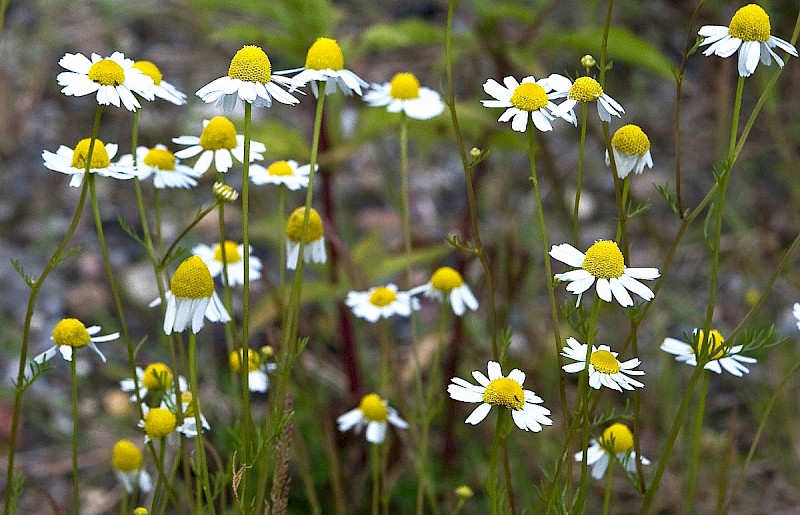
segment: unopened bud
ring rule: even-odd
[[[222,202],[227,203],[233,202],[238,199],[239,193],[229,186],[221,182],[215,182],[213,189],[214,194],[218,200]]]
[[[596,61],[592,55],[588,54],[587,54],[582,57],[580,61],[583,68],[587,69],[587,70],[592,68],[596,65]]]

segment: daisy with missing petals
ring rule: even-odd
[[[111,460],[115,475],[122,485],[128,494],[132,494],[137,486],[141,492],[146,493],[152,489],[152,482],[150,476],[143,466],[143,454],[137,446],[127,439],[121,439],[113,447]]]
[[[611,141],[618,178],[623,179],[632,172],[636,174],[641,174],[646,166],[652,169],[653,163],[650,151],[650,140],[638,125],[628,124],[618,129],[614,134]],[[610,166],[610,160],[608,152],[606,150],[605,158],[607,166]]]
[[[542,430],[542,425],[552,425],[552,420],[548,417],[550,410],[538,405],[544,401],[531,390],[523,390],[523,385],[526,373],[514,368],[507,377],[502,375],[500,364],[490,360],[487,367],[488,371],[488,378],[479,371],[473,371],[472,375],[479,385],[474,385],[465,380],[458,377],[452,378],[447,390],[451,398],[458,401],[472,403],[481,403],[464,422],[475,425],[484,420],[493,406],[503,407],[510,410],[514,422],[521,430],[538,432]]]
[[[181,164],[174,154],[163,145],[159,144],[152,148],[138,147],[136,151],[137,164],[134,170],[139,180],[144,180],[153,175],[153,184],[156,189],[173,188],[190,188],[197,185],[196,178],[202,175],[191,167]],[[120,157],[119,165],[133,168],[133,157],[130,153]]]
[[[269,379],[267,373],[273,371],[277,368],[277,364],[267,362],[264,355],[260,352],[254,349],[248,349],[248,387],[251,392],[266,393],[269,387]],[[229,354],[229,366],[231,371],[237,374],[241,372],[241,366],[243,359],[244,349],[239,349],[238,351],[234,351]]]
[[[399,417],[396,410],[388,405],[388,402],[375,393],[371,393],[363,397],[358,407],[345,413],[337,418],[338,429],[343,432],[352,429],[358,434],[366,425],[366,431],[365,435],[368,442],[375,444],[381,444],[385,438],[389,424],[401,429],[407,429],[408,423]]]
[[[324,264],[327,259],[322,220],[315,208],[310,208],[307,230],[304,241],[303,258],[305,263],[313,263]],[[285,231],[286,236],[287,268],[295,271],[299,256],[300,244],[303,239],[303,226],[306,207],[302,206],[293,211],[288,220]]]
[[[201,258],[197,256],[191,256],[182,262],[176,270],[171,280],[170,289],[166,294],[167,305],[163,328],[167,336],[173,332],[182,332],[191,324],[191,331],[196,334],[203,326],[205,317],[214,322],[228,323],[231,319],[219,297],[214,290],[214,283],[208,268]]]
[[[584,254],[569,244],[554,245],[549,254],[552,258],[579,269],[555,275],[555,279],[569,282],[566,290],[579,296],[576,305],[580,304],[582,294],[597,282],[596,290],[599,298],[610,303],[613,297],[624,307],[633,306],[633,301],[627,290],[638,295],[646,301],[652,300],[655,294],[638,279],[652,280],[659,277],[660,273],[657,268],[629,268],[625,266],[623,255],[614,241],[598,240]]]
[[[247,45],[238,51],[232,59],[229,68],[228,75],[214,80],[195,93],[206,103],[214,103],[216,108],[222,106],[225,111],[232,111],[240,99],[257,107],[271,107],[273,99],[281,103],[289,105],[296,105],[300,101],[282,88],[286,86],[293,88],[298,86],[297,81],[272,73],[271,63],[264,51],[259,46]]]
[[[749,4],[737,10],[731,20],[729,28],[725,26],[709,25],[701,27],[698,34],[704,38],[700,46],[710,45],[702,54],[706,56],[715,55],[725,58],[729,57],[738,51],[738,72],[741,77],[748,77],[754,72],[760,60],[764,65],[769,66],[774,58],[779,67],[783,67],[784,62],[772,49],[776,47],[787,52],[794,57],[798,56],[796,48],[788,42],[770,34],[771,28],[769,17],[763,8],[755,4]]]
[[[145,444],[152,440],[160,439],[168,436],[176,430],[177,424],[177,417],[173,412],[164,407],[158,407],[150,408],[146,403],[141,404],[143,417],[138,423],[138,427],[142,428],[145,434]]]
[[[131,378],[124,379],[120,381],[120,389],[125,392],[134,392],[136,383],[138,385],[138,398],[144,398],[148,393],[160,395],[174,390],[174,377],[170,368],[166,364],[159,362],[149,364],[145,369],[136,366],[136,382]],[[186,380],[183,376],[178,376],[179,387],[182,392],[188,388]],[[131,397],[132,402],[138,399],[135,392]]]
[[[626,390],[633,390],[637,387],[642,388],[644,384],[630,377],[634,375],[644,375],[644,371],[634,370],[641,363],[637,357],[624,362],[619,362],[617,358],[618,353],[610,351],[610,347],[605,345],[596,346],[592,345],[589,363],[589,385],[596,390],[602,386],[619,391]],[[561,355],[577,362],[565,365],[561,368],[568,373],[579,373],[586,368],[587,345],[579,342],[571,336],[567,341],[567,346],[562,349]]]
[[[592,477],[600,481],[605,475],[611,460],[615,459],[631,474],[636,474],[636,454],[633,448],[633,435],[629,428],[621,423],[614,423],[605,429],[601,438],[592,440],[587,451],[587,465],[591,467]],[[644,465],[649,465],[650,461],[642,455],[638,460]],[[583,452],[577,452],[574,459],[579,462],[583,460]]]
[[[193,398],[192,391],[181,391],[180,397],[181,401],[181,409],[184,417],[182,424],[176,426],[175,431],[182,434],[188,438],[192,438],[196,437],[198,433],[197,426],[197,420],[194,409],[192,405]],[[162,406],[168,409],[174,413],[177,413],[177,406],[175,403],[175,397],[171,396],[166,396],[162,402]],[[210,425],[201,411],[199,415],[201,425],[203,430],[211,430]]]
[[[148,100],[153,100],[153,80],[139,69],[134,67],[134,61],[126,58],[119,52],[115,52],[106,59],[93,53],[90,59],[81,54],[66,54],[59,60],[59,65],[68,70],[57,75],[58,85],[63,86],[62,93],[68,96],[83,96],[96,92],[96,99],[99,105],[112,105],[119,107],[121,102],[123,106],[132,112],[142,107],[133,92]]]
[[[223,247],[218,243],[212,247],[202,244],[196,245],[192,250],[193,255],[200,257],[206,265],[212,277],[216,277],[222,273],[223,267],[227,260],[227,274],[230,287],[244,283],[244,245],[231,241],[224,241],[224,248],[225,253],[223,258]],[[261,275],[262,263],[260,259],[252,255],[252,247],[250,247],[249,268],[249,280],[254,281],[260,279]]]
[[[355,316],[365,319],[373,324],[381,318],[388,318],[396,314],[405,317],[410,317],[412,310],[419,310],[419,300],[411,296],[409,292],[399,292],[395,284],[390,283],[385,286],[374,287],[365,292],[349,292],[345,302],[347,306],[351,308]]]
[[[238,135],[232,122],[227,118],[219,116],[203,122],[203,130],[200,136],[182,136],[172,139],[173,143],[180,145],[188,145],[188,147],[175,153],[175,158],[186,159],[201,154],[194,166],[194,171],[199,176],[208,170],[213,161],[217,171],[224,173],[233,165],[233,158],[242,163],[244,163],[244,135]],[[261,142],[251,141],[249,162],[263,159],[262,153],[266,150],[266,146]]]
[[[430,298],[433,298],[441,302],[448,299],[455,315],[462,316],[467,308],[474,311],[478,309],[478,302],[468,286],[463,280],[462,276],[457,271],[450,267],[442,267],[435,271],[429,282],[424,285],[412,289],[408,292],[411,296],[421,293]]]
[[[87,328],[80,320],[73,318],[65,318],[56,324],[53,330],[51,338],[55,345],[33,358],[33,361],[42,364],[50,360],[58,351],[66,361],[72,361],[74,350],[87,346],[100,356],[103,362],[106,362],[106,358],[96,344],[119,339],[119,333],[114,333],[102,336],[96,336],[102,329],[98,326],[91,326]]]
[[[75,187],[81,187],[85,172],[91,138],[85,138],[77,143],[74,149],[61,145],[55,154],[45,150],[42,154],[44,165],[48,169],[72,176],[68,186]],[[125,180],[135,177],[134,170],[129,166],[117,163],[113,164],[109,160],[116,155],[118,146],[112,143],[104,144],[100,139],[95,139],[95,143],[92,149],[91,163],[89,172],[116,179]]]
[[[308,187],[310,170],[310,164],[300,166],[297,161],[291,160],[286,161],[282,160],[273,163],[266,168],[260,165],[256,164],[250,166],[250,180],[256,185],[272,184],[285,186],[289,189],[294,191],[299,189]],[[318,165],[315,165],[315,171],[318,170]]]
[[[704,338],[703,330],[694,329],[693,335],[695,339],[694,345],[672,338],[666,338],[660,347],[663,351],[676,355],[676,361],[684,362],[693,366],[697,366],[698,360],[698,355],[703,359],[710,360],[704,365],[705,369],[721,374],[723,368],[734,376],[740,377],[749,372],[748,368],[741,363],[756,363],[757,359],[739,355],[743,348],[743,345],[730,346],[725,344],[725,338],[715,329],[711,329],[708,339]]]
[[[149,61],[136,61],[132,66],[151,78],[154,84],[152,88],[152,92],[154,96],[168,101],[176,105],[182,105],[187,103],[186,94],[180,91],[167,81],[163,80],[163,76],[159,68],[153,63]]]
[[[445,106],[438,92],[426,87],[421,87],[417,78],[411,73],[397,73],[389,83],[380,84],[372,83],[369,92],[365,94],[364,99],[370,105],[376,107],[386,106],[388,112],[394,113],[403,112],[411,118],[422,120],[434,118],[444,111]]]
[[[344,67],[344,58],[340,47],[335,39],[320,37],[309,48],[304,68],[300,68],[276,72],[280,74],[299,72],[292,78],[297,84],[297,88],[309,83],[316,98],[319,92],[318,82],[325,82],[325,95],[330,95],[338,89],[348,96],[355,92],[359,97],[362,93],[362,88],[366,88],[368,84],[353,72]]]
[[[586,76],[580,77],[570,84],[569,79],[559,75],[559,81],[552,81],[558,92],[554,99],[566,96],[567,100],[560,104],[553,112],[554,116],[564,117],[568,115],[573,124],[577,126],[577,119],[574,113],[574,109],[578,102],[586,104],[596,100],[598,115],[603,122],[611,122],[611,115],[620,117],[624,110],[621,105],[608,95],[604,93],[602,86],[593,78]]]
[[[493,100],[481,100],[482,104],[486,107],[495,108],[508,108],[498,119],[501,123],[512,119],[512,130],[519,132],[526,132],[529,118],[536,128],[542,132],[551,131],[553,127],[550,122],[557,117],[551,113],[557,107],[551,100],[564,95],[555,89],[554,84],[559,84],[564,77],[554,74],[537,82],[533,76],[524,77],[521,84],[512,76],[505,77],[503,86],[493,79],[487,80],[483,86],[484,91],[495,99]],[[568,112],[560,116],[574,124],[574,113]]]

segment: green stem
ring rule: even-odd
[[[705,406],[708,390],[709,379],[710,373],[704,373],[703,377],[700,396],[695,417],[691,454],[692,458],[689,471],[686,500],[686,504],[684,507],[684,513],[689,515],[692,511],[696,489],[696,482],[700,456],[700,450]]]
[[[280,249],[279,276],[279,286],[278,290],[281,301],[281,306],[285,306],[285,295],[286,271],[287,252],[286,245],[286,240],[287,236],[285,231],[281,231],[281,240],[279,245]],[[286,223],[286,215],[285,211],[286,197],[288,189],[285,185],[279,185],[279,191],[278,218],[280,222],[280,227],[285,227]]]
[[[391,366],[391,340],[389,323],[387,319],[381,318],[378,322],[379,337],[381,352],[380,381],[379,393],[382,398],[387,399],[389,395],[389,387],[391,376],[390,366]]]
[[[573,228],[572,232],[573,242],[577,247],[579,244],[579,209],[583,177],[583,167],[585,143],[587,127],[587,118],[588,106],[583,102],[581,112],[581,129],[577,169],[577,177],[575,198],[573,210]]]
[[[412,287],[413,276],[412,275],[412,244],[411,231],[410,208],[410,198],[408,168],[408,118],[404,111],[401,115],[400,130],[400,157],[401,177],[402,219],[405,255],[406,261],[406,282],[405,287],[408,289]]]
[[[372,476],[372,484],[371,511],[372,515],[380,515],[380,470],[381,466],[380,463],[379,446],[375,444],[370,444],[370,457]]]
[[[595,340],[596,329],[599,310],[602,300],[598,297],[593,300],[587,337],[585,361],[585,367],[581,374],[579,379],[581,391],[582,403],[581,411],[583,420],[582,427],[582,453],[581,468],[578,498],[576,505],[582,509],[586,494],[588,475],[588,452],[590,423],[589,410],[589,404],[591,389],[589,382],[589,371],[592,353],[592,347]]]
[[[496,426],[490,456],[489,473],[486,486],[487,492],[491,506],[491,511],[492,515],[499,515],[501,502],[498,491],[498,476],[497,472],[500,453],[504,446],[505,439],[502,434],[505,430],[505,419],[510,417],[510,411],[498,407]]]
[[[78,461],[79,419],[77,377],[77,348],[72,348],[72,358],[70,363],[71,379],[71,400],[73,424],[72,441],[72,465],[73,479],[72,477],[73,495],[72,510],[75,515],[80,515],[80,487]]]
[[[242,303],[241,342],[242,354],[241,358],[242,370],[246,370],[249,362],[249,311],[250,293],[249,274],[250,252],[249,229],[249,173],[251,138],[252,103],[244,102],[244,149],[242,191],[242,218],[243,260],[243,284]],[[242,386],[241,398],[242,404],[243,437],[244,455],[245,463],[251,464],[253,454],[252,450],[254,429],[250,404],[249,374],[243,372],[241,376]],[[245,490],[248,485],[249,468],[245,467],[243,471],[242,485]],[[243,493],[243,499],[247,498]]]
[[[193,221],[177,236],[164,253],[159,265],[163,267],[173,258],[172,253],[180,242],[197,224],[217,207],[221,202],[217,199],[214,203],[198,212]]]
[[[225,224],[225,203],[221,201],[218,205],[218,223],[220,256],[223,264],[221,275],[223,286],[223,300],[226,309],[231,316],[231,321],[225,324],[226,346],[229,355],[238,348],[236,337],[236,324],[234,316],[232,293],[227,265],[228,261],[227,249],[225,244],[227,240]],[[217,178],[218,182],[223,182],[222,174],[218,171]]]
[[[613,473],[617,460],[616,454],[609,457],[609,464],[605,476],[604,500],[603,503],[603,515],[607,515],[609,513],[611,496],[613,489]]]
[[[195,442],[198,458],[198,466],[201,479],[202,487],[207,503],[207,508],[212,514],[216,513],[211,490],[205,452],[202,421],[201,416],[201,408],[199,398],[199,392],[197,368],[197,344],[195,332],[189,331],[189,362],[190,388],[192,393],[191,406],[195,419],[197,434],[195,437]],[[176,395],[176,403],[182,403],[179,392]]]

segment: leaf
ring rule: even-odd
[[[24,281],[29,287],[33,287],[36,281],[37,280],[25,272],[20,262],[16,259],[11,259],[11,263],[14,268]]]

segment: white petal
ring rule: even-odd
[[[476,408],[465,421],[465,423],[475,425],[479,423],[486,418],[491,409],[491,404],[483,403]]]

